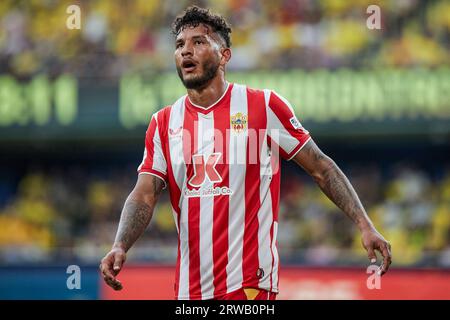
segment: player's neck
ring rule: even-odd
[[[227,81],[222,77],[217,77],[210,82],[206,87],[198,89],[187,89],[189,99],[191,103],[195,105],[200,106],[204,108],[207,108],[217,102],[224,94],[228,86]]]

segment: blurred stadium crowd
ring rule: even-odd
[[[123,202],[135,183],[134,166],[116,167],[101,170],[101,174],[78,167],[31,171],[22,178],[16,187],[6,183],[1,184],[0,224],[2,228],[0,235],[0,263],[9,263],[21,261],[38,262],[78,258],[86,262],[96,262],[112,243]],[[413,266],[450,267],[450,167],[435,168],[434,173],[402,163],[397,163],[389,167],[351,165],[346,171],[378,229],[392,242],[396,266]],[[353,263],[366,262],[366,254],[360,243],[360,236],[350,220],[332,204],[308,176],[299,174],[301,169],[286,167],[283,171],[279,232],[279,246],[284,262],[318,265],[349,265]],[[177,244],[175,227],[167,192],[163,192],[149,228],[130,253],[130,259],[169,262],[175,261]]]
[[[43,71],[52,75],[68,71],[82,77],[103,77],[113,79],[128,71],[136,71],[153,73],[173,68],[173,42],[170,33],[170,25],[174,17],[188,5],[194,3],[208,7],[212,5],[217,11],[226,16],[232,26],[233,57],[229,69],[293,68],[300,67],[305,69],[319,68],[357,67],[357,68],[448,65],[450,18],[450,2],[443,0],[424,1],[412,0],[359,0],[351,1],[329,0],[286,0],[278,1],[236,0],[166,1],[160,0],[112,1],[92,0],[1,0],[0,5],[0,70],[23,79]],[[366,9],[371,3],[381,6],[382,30],[369,30],[365,23],[368,16]],[[78,4],[81,8],[81,30],[70,30],[65,27],[67,17],[66,8],[72,4]]]
[[[370,69],[394,67],[428,67],[449,66],[450,2],[445,0],[353,0],[281,0],[277,1],[239,0],[166,1],[162,0],[0,0],[0,74],[8,74],[24,81],[42,73],[55,76],[66,72],[82,78],[118,79],[123,73],[132,72],[151,75],[174,69],[172,56],[174,47],[170,32],[170,23],[186,6],[193,3],[214,8],[226,17],[232,26],[233,57],[229,66],[231,70],[301,68],[306,70],[321,68],[332,70],[343,67]],[[101,170],[78,166],[30,169],[23,175],[10,174],[14,168],[7,168],[0,173],[0,263],[59,261],[76,257],[83,261],[96,263],[111,246],[124,200],[134,185],[136,162],[127,166],[112,166]],[[375,224],[392,244],[395,266],[431,266],[450,267],[450,168],[444,163],[438,168],[419,168],[410,163],[394,163],[387,167],[350,165],[345,169]],[[309,177],[292,178],[292,168],[287,167],[281,193],[279,240],[280,252],[286,262],[325,265],[349,264],[367,260],[359,236],[350,220],[325,197]],[[130,259],[174,262],[176,255],[176,232],[167,192],[164,192],[149,228],[130,253]],[[366,7],[378,3],[382,14],[382,30],[369,30],[366,26]],[[67,7],[77,3],[81,8],[82,30],[66,29]]]

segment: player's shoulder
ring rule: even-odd
[[[281,94],[275,90],[273,89],[268,88],[260,89],[255,89],[249,88],[249,92],[253,92],[251,93],[256,95],[260,94],[264,94],[265,99],[267,103],[275,101],[281,101],[285,103],[288,103],[287,99]]]
[[[172,104],[168,105],[167,105],[163,107],[154,113],[154,117],[159,118],[159,117],[163,117],[165,114],[169,113],[172,107]]]
[[[244,90],[246,91],[247,97],[249,101],[264,101],[266,106],[267,106],[269,100],[271,96],[274,91],[270,89],[264,88],[255,88],[247,85],[239,84],[234,84],[234,86],[239,86]],[[259,102],[258,105],[260,105]]]
[[[273,109],[274,108],[283,108],[287,107],[292,110],[292,107],[289,101],[281,94],[273,89],[266,88],[262,89],[258,89],[249,87],[245,87],[248,93],[248,100],[261,101],[262,96],[265,102],[265,107]]]
[[[182,108],[182,103],[187,95],[184,95],[178,99],[173,103],[165,106],[154,113],[153,116],[159,123],[167,123],[169,119],[170,115],[171,112],[173,108],[178,109]]]
[[[271,92],[274,90],[262,88],[264,89],[259,88],[255,88],[244,84],[234,83],[233,84],[233,88],[239,89],[241,90],[245,90],[249,98],[261,96],[265,96],[266,97],[270,96]]]
[[[165,117],[165,115],[169,112],[172,105],[167,105],[155,112],[152,116],[157,122],[158,122],[162,121]]]

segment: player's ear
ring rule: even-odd
[[[232,52],[231,53],[231,48],[223,47],[222,46],[221,53],[221,65],[226,65],[231,58]]]

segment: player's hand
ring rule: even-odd
[[[370,228],[362,231],[362,241],[363,247],[367,250],[369,259],[371,263],[376,263],[377,259],[376,252],[374,251],[379,251],[383,258],[382,264],[379,269],[379,275],[383,275],[387,272],[392,261],[391,246],[389,242],[374,228]]]
[[[123,249],[118,247],[114,247],[111,251],[107,253],[105,257],[101,260],[101,264],[99,266],[104,280],[109,286],[115,290],[121,290],[123,287],[120,281],[115,277],[119,274],[126,259],[126,253]]]

